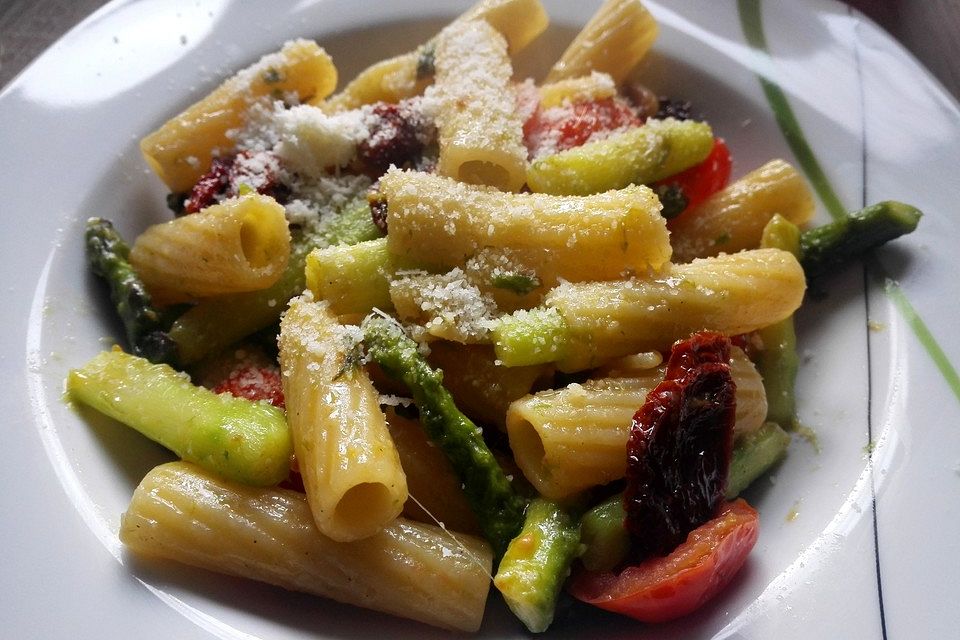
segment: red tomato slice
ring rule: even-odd
[[[685,212],[698,205],[712,195],[726,186],[730,178],[732,167],[732,160],[729,149],[722,138],[716,138],[711,152],[703,162],[680,173],[658,182],[655,186],[673,185],[680,188],[687,200]]]
[[[614,98],[603,99],[575,103],[561,107],[556,107],[544,110],[538,108],[524,125],[525,143],[531,154],[536,156],[541,147],[549,147],[551,152],[557,152],[583,145],[597,132],[608,132],[638,126],[642,123],[635,110],[622,99]]]
[[[685,541],[667,556],[651,558],[635,566],[628,567],[619,573],[582,571],[574,575],[569,587],[570,593],[579,600],[647,622],[665,622],[691,613],[720,592],[731,580],[743,565],[759,534],[758,513],[741,498],[725,505],[718,516],[691,532]]]

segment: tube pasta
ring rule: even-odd
[[[777,212],[795,225],[803,225],[811,220],[815,211],[813,196],[803,177],[788,163],[780,159],[770,161],[717,193],[695,208],[669,222],[675,262],[688,262],[694,259],[759,247],[764,227]]]
[[[395,444],[406,475],[410,497],[404,505],[403,515],[421,522],[433,523],[436,518],[446,529],[463,533],[479,535],[480,531],[479,523],[463,491],[460,479],[446,455],[430,442],[418,420],[405,418],[389,408],[386,412],[389,431]]]
[[[439,139],[438,172],[466,183],[488,185],[504,191],[518,191],[525,182],[527,150],[523,142],[523,123],[517,109],[517,95],[511,80],[512,70],[507,53],[507,42],[491,25],[481,20],[454,23],[444,30],[438,39],[435,56],[436,79],[434,89],[440,103],[436,119]]]
[[[199,567],[296,590],[454,630],[473,631],[479,629],[489,588],[492,554],[488,543],[474,537],[446,532],[439,528],[398,518],[372,537],[352,542],[337,542],[318,532],[303,494],[287,490],[250,488],[216,478],[187,463],[169,463],[152,469],[139,485],[121,522],[120,538],[127,547],[139,554],[168,558]]]
[[[504,431],[506,413],[510,403],[530,393],[535,384],[551,372],[550,367],[543,365],[520,367],[506,367],[498,363],[493,349],[488,345],[460,345],[442,341],[431,343],[431,350],[428,359],[431,365],[443,371],[444,386],[449,390],[457,406],[472,419],[483,425],[495,425]]]
[[[613,97],[617,94],[615,81],[606,73],[593,72],[588,75],[564,79],[541,85],[538,90],[541,110],[561,106],[567,103],[594,101]]]
[[[626,469],[625,451],[633,416],[645,400],[647,395],[663,378],[664,366],[633,373],[630,377],[597,379],[527,396],[512,403],[507,411],[507,429],[514,458],[526,477],[542,495],[552,499],[567,498],[583,490],[622,478]],[[734,438],[739,439],[759,429],[765,420],[767,403],[761,378],[752,363],[738,347],[731,350],[731,374],[737,386],[736,397],[737,405]]]
[[[669,239],[656,196],[646,187],[633,187],[586,197],[559,197],[540,194],[505,194],[492,189],[462,184],[447,178],[421,173],[391,169],[380,180],[380,190],[388,204],[388,248],[391,253],[413,263],[434,264],[448,268],[463,266],[468,258],[489,247],[511,249],[511,255],[536,272],[544,286],[552,286],[561,278],[572,281],[617,279],[626,274],[660,268],[670,257]]]
[[[801,265],[791,253],[775,249],[758,249],[692,261],[684,265],[675,265],[653,279],[600,283],[568,283],[554,289],[545,297],[545,305],[557,309],[566,324],[569,340],[557,364],[563,370],[579,370],[595,366],[610,358],[643,351],[665,349],[675,341],[705,328],[731,335],[746,333],[779,321],[793,313],[800,305],[805,289],[805,278]]]
[[[548,73],[546,82],[554,82],[568,78],[587,75],[594,70],[609,74],[617,83],[621,82],[651,48],[658,34],[658,27],[654,18],[639,0],[607,0],[580,32]]]
[[[290,236],[283,207],[267,196],[247,195],[210,206],[200,212],[151,227],[138,237],[130,252],[130,262],[158,303],[180,302],[197,298],[265,289],[277,281],[283,274],[290,255]]]
[[[293,300],[282,321],[279,341],[283,388],[297,461],[317,527],[327,536],[340,541],[355,540],[374,534],[398,515],[407,497],[407,486],[398,455],[388,432],[384,415],[379,407],[378,394],[359,362],[356,337],[338,323],[326,304],[302,297]]]
[[[432,76],[429,63],[436,43],[436,37],[414,51],[376,63],[363,71],[341,91],[320,105],[327,113],[352,109],[379,101],[394,102],[417,95],[429,84]],[[515,54],[524,48],[545,30],[549,20],[540,0],[481,0],[453,22],[450,27],[466,22],[480,20],[486,21],[505,38],[510,53]]]
[[[231,148],[233,144],[227,132],[243,125],[247,108],[256,98],[293,92],[303,101],[329,95],[337,84],[337,73],[329,55],[312,41],[296,40],[286,44],[279,52],[266,56],[226,81],[210,94],[167,122],[140,142],[140,148],[148,164],[166,185],[175,193],[188,191],[207,170],[216,151]]]

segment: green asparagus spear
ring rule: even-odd
[[[271,486],[288,477],[293,444],[283,411],[264,402],[253,402],[227,394],[216,394],[204,388],[193,385],[187,377],[164,364],[153,364],[142,358],[115,350],[100,353],[82,368],[71,370],[67,380],[67,390],[73,398],[131,427],[171,450],[184,459],[231,480],[257,486]]]
[[[564,582],[569,574],[571,564],[580,551],[580,527],[577,519],[554,502],[535,498],[528,507],[522,530],[510,543],[501,561],[493,583],[503,595],[509,607],[532,633],[544,632],[553,620],[557,598]]]
[[[799,358],[796,348],[796,338],[793,315],[786,319],[759,330],[758,334],[763,344],[763,348],[759,353],[757,365],[763,379],[768,403],[768,419],[790,429],[795,423],[795,382],[799,365]],[[797,226],[777,213],[764,228],[760,246],[786,250],[798,257],[800,249],[800,232]]]
[[[152,306],[151,297],[128,261],[129,248],[108,220],[91,217],[87,222],[85,235],[87,258],[93,272],[105,280],[110,288],[111,299],[124,326],[127,340],[133,353],[146,358],[152,362],[173,364],[177,358],[177,345],[163,329],[159,312]]]
[[[303,291],[305,284],[304,272],[307,256],[315,248],[341,244],[354,244],[377,237],[380,233],[372,221],[365,196],[356,198],[319,231],[312,233],[294,233],[290,259],[286,269],[277,282],[264,290],[215,297],[202,301],[180,317],[172,326],[170,334],[179,346],[181,360],[185,364],[191,364],[210,354],[215,353],[251,334],[277,322],[289,299]]]
[[[418,351],[416,343],[405,334],[397,321],[372,313],[362,323],[368,353],[388,375],[403,382],[409,389],[420,412],[421,422],[429,438],[447,455],[460,477],[468,500],[477,516],[484,534],[500,558],[510,541],[520,529],[523,521],[525,501],[515,493],[509,480],[482,438],[480,429],[456,407],[450,394],[442,385],[442,372],[432,369]]]
[[[761,428],[746,436],[734,449],[729,468],[726,493],[726,499],[733,500],[753,482],[783,458],[790,442],[790,437],[780,426],[773,422],[766,422]]]
[[[804,232],[800,236],[801,263],[809,280],[827,273],[864,252],[912,231],[916,228],[922,214],[919,210],[909,205],[894,201],[885,201],[870,206],[827,224]]]
[[[625,515],[622,494],[617,494],[588,511],[581,520],[582,540],[585,547],[581,560],[587,569],[597,571],[611,570],[623,560],[629,548],[629,535],[623,525]],[[726,495],[726,500],[732,500],[751,483],[776,464],[784,456],[791,437],[775,423],[767,422],[759,429],[736,444],[730,463]]]

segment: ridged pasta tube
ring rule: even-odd
[[[130,262],[156,301],[165,304],[227,294],[266,289],[282,277],[290,255],[290,235],[283,207],[270,197],[254,194],[228,200],[208,207],[199,212],[150,227],[137,238],[130,252]]]
[[[596,367],[611,359],[634,353],[666,349],[675,341],[705,328],[732,335],[750,332],[788,317],[800,306],[806,286],[803,270],[795,257],[788,252],[770,248],[695,260],[689,264],[673,265],[653,278],[612,282],[566,283],[552,290],[545,298],[547,309],[516,313],[503,319],[492,331],[498,358],[507,366],[554,362],[562,371],[576,371]]]
[[[564,499],[585,489],[623,478],[626,470],[626,446],[633,416],[645,401],[648,393],[663,379],[664,365],[622,378],[601,378],[527,396],[512,403],[507,411],[507,429],[515,459],[525,476],[543,496],[553,499]],[[761,377],[743,351],[735,347],[731,351],[731,374],[736,384],[736,418],[733,436],[739,440],[762,426],[767,412],[767,401]]]
[[[607,0],[584,27],[547,74],[546,82],[554,82],[567,78],[587,75],[594,71],[607,73],[619,84],[651,48],[658,34],[658,26],[654,18],[639,0]]]
[[[415,50],[374,64],[358,74],[344,89],[320,105],[327,112],[343,111],[379,101],[394,102],[417,95],[428,85],[432,77],[432,69],[428,68],[436,42],[435,37]],[[548,20],[546,12],[539,0],[481,0],[450,24],[455,25],[466,21],[485,20],[506,39],[511,56],[524,48],[547,28]]]
[[[507,52],[507,42],[491,25],[481,19],[454,23],[445,29],[438,38],[435,55],[436,78],[433,90],[440,102],[436,117],[439,145],[438,170],[440,174],[471,184],[487,185],[503,191],[518,191],[526,181],[527,150],[523,142],[523,122],[517,108],[516,89],[511,81],[512,69]]]
[[[480,626],[489,589],[492,555],[489,546],[479,538],[446,532],[439,528],[398,518],[375,535],[355,542],[337,542],[318,532],[303,494],[288,490],[250,488],[218,479],[187,463],[170,463],[154,468],[140,483],[120,524],[120,539],[130,550],[143,555],[160,557],[235,576],[252,579],[415,620],[448,629],[475,632]]]
[[[509,249],[512,258],[535,272],[544,286],[552,286],[562,278],[571,281],[621,279],[625,273],[646,273],[649,268],[658,269],[670,259],[669,238],[656,196],[646,187],[630,187],[586,197],[560,197],[541,194],[506,194],[491,188],[462,184],[451,179],[419,172],[391,169],[380,180],[380,190],[388,205],[388,248],[391,253],[413,263],[438,265],[447,269],[464,266],[466,260],[489,247]]]
[[[616,84],[608,74],[597,72],[592,72],[587,75],[569,78],[541,85],[538,89],[541,110],[562,106],[567,103],[585,102],[612,98],[617,95]]]
[[[337,72],[329,55],[313,41],[295,40],[285,44],[279,52],[265,56],[256,63],[231,77],[210,94],[167,122],[159,129],[145,137],[140,144],[141,151],[152,169],[174,193],[184,192],[190,189],[209,168],[215,151],[231,149],[235,143],[227,135],[229,130],[241,127],[244,123],[246,111],[256,98],[290,92],[296,93],[302,102],[329,95],[337,84]]]
[[[282,380],[288,420],[293,437],[294,449],[310,506],[319,531],[336,540],[345,541],[360,539],[373,534],[399,515],[407,498],[406,479],[379,405],[379,395],[359,362],[358,336],[339,324],[325,302],[314,302],[308,296],[293,299],[282,320],[279,342]]]
[[[694,208],[669,222],[675,262],[688,262],[694,259],[759,247],[764,227],[776,213],[798,226],[810,221],[815,211],[812,193],[805,180],[789,163],[778,159],[769,162],[749,173]]]
[[[403,515],[421,522],[433,523],[438,520],[448,530],[471,534],[479,534],[481,530],[477,519],[464,493],[460,479],[446,455],[429,440],[418,420],[403,417],[389,408],[385,412],[388,427],[402,464],[407,480],[409,498],[403,508]]]
[[[639,184],[649,184],[678,173],[703,161],[709,154],[713,146],[713,135],[710,126],[704,122],[668,118],[664,120],[648,120],[645,124],[594,142],[539,158],[530,165],[527,176],[528,187],[534,192],[558,195],[588,195]]]

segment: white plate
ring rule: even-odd
[[[771,72],[786,92],[803,130],[843,203],[851,209],[889,197],[911,202],[927,212],[917,232],[878,253],[875,269],[853,268],[829,283],[826,299],[812,299],[802,315],[801,419],[817,433],[820,451],[798,438],[783,466],[748,493],[762,516],[762,535],[746,569],[723,595],[692,618],[663,627],[649,627],[577,605],[561,610],[550,635],[623,637],[864,638],[957,637],[960,539],[956,507],[960,502],[960,385],[939,370],[876,276],[882,272],[894,278],[949,358],[960,362],[960,341],[954,326],[958,289],[957,218],[960,117],[957,106],[917,63],[878,28],[833,1],[764,2],[764,24],[773,64],[764,64],[745,44],[735,2],[692,0],[651,4],[663,27],[647,76],[660,91],[693,99],[731,146],[738,175],[775,156],[793,159],[754,73]],[[276,2],[142,0],[112,3],[89,18],[42,56],[0,96],[0,210],[5,228],[0,243],[4,279],[1,365],[4,423],[0,532],[3,636],[18,638],[253,638],[342,637],[384,633],[403,638],[439,633],[418,624],[173,565],[148,565],[124,554],[115,538],[119,517],[145,469],[167,456],[158,448],[107,420],[72,412],[61,400],[63,376],[105,346],[101,338],[118,332],[82,262],[81,221],[93,214],[113,218],[127,236],[166,216],[162,190],[136,151],[138,138],[216,85],[225,76],[295,36],[315,37],[331,51],[345,78],[380,56],[409,49],[466,5],[439,0],[373,5],[355,0]],[[533,54],[549,62],[595,3],[547,2],[556,26]],[[486,637],[525,635],[494,596],[482,632]]]

